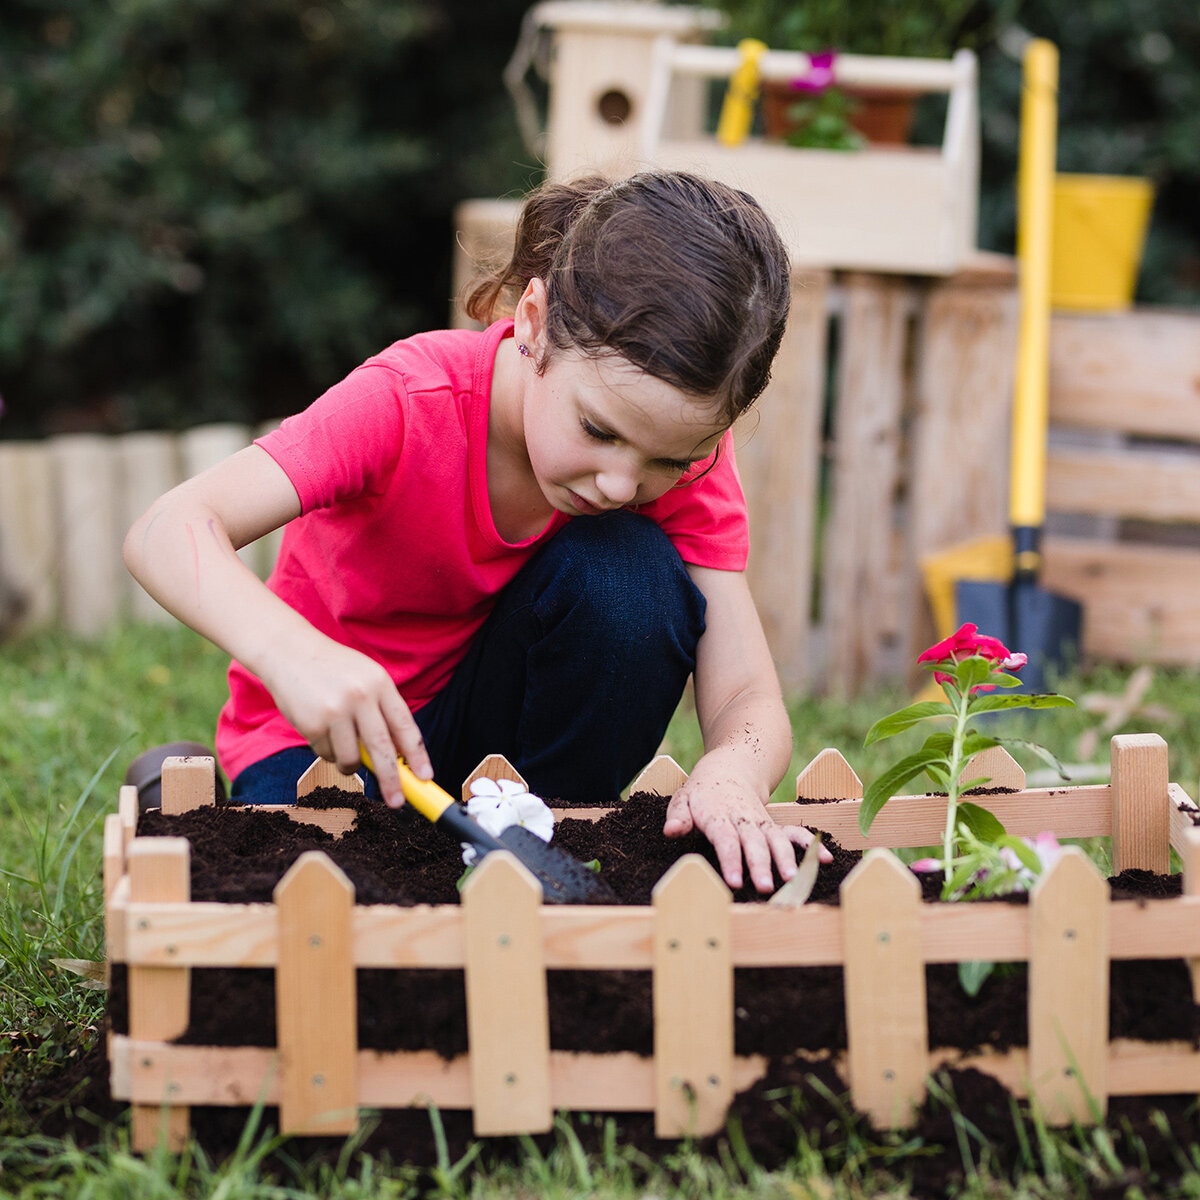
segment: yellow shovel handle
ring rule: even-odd
[[[1010,478],[1010,519],[1013,527],[1040,527],[1044,522],[1049,353],[1052,202],[1056,157],[1058,50],[1052,42],[1035,38],[1027,47],[1024,58],[1018,174],[1017,219],[1020,312],[1014,396]]]
[[[397,767],[403,792],[406,800],[418,812],[432,822],[436,821],[445,811],[455,803],[454,799],[434,781],[420,779],[414,774],[401,757],[397,756]],[[370,755],[365,746],[360,743],[360,756],[364,765],[371,771],[375,770]]]

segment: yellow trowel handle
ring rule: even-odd
[[[1010,485],[1010,520],[1014,529],[1040,528],[1044,521],[1048,398],[1052,200],[1056,158],[1058,51],[1053,43],[1037,38],[1029,43],[1024,56],[1017,199],[1017,246],[1020,308],[1014,398]]]
[[[397,764],[401,785],[406,801],[418,812],[432,822],[436,822],[456,801],[434,781],[421,779],[416,776],[402,759],[398,755]],[[375,770],[366,747],[360,743],[360,755],[363,765],[373,772]]]

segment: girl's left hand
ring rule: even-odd
[[[701,758],[689,779],[673,796],[668,806],[663,835],[670,837],[684,836],[694,828],[702,832],[714,847],[725,883],[735,891],[743,886],[743,859],[755,889],[763,895],[775,891],[772,862],[784,882],[792,878],[797,870],[796,847],[806,848],[815,836],[812,831],[801,826],[783,826],[776,823],[765,810],[765,799],[760,799],[746,782],[724,771],[715,779]],[[823,845],[819,851],[820,862],[832,862],[832,854]]]

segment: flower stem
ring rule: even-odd
[[[943,856],[944,886],[948,885],[952,871],[961,775],[965,766],[963,758],[963,748],[969,717],[969,693],[947,685],[943,685],[949,702],[955,710],[955,720],[949,762],[949,775],[947,783],[947,798],[946,821],[943,838]]]

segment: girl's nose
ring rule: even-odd
[[[630,470],[606,470],[596,474],[596,487],[601,496],[611,505],[623,505],[631,503],[636,497],[639,484],[637,474]]]

